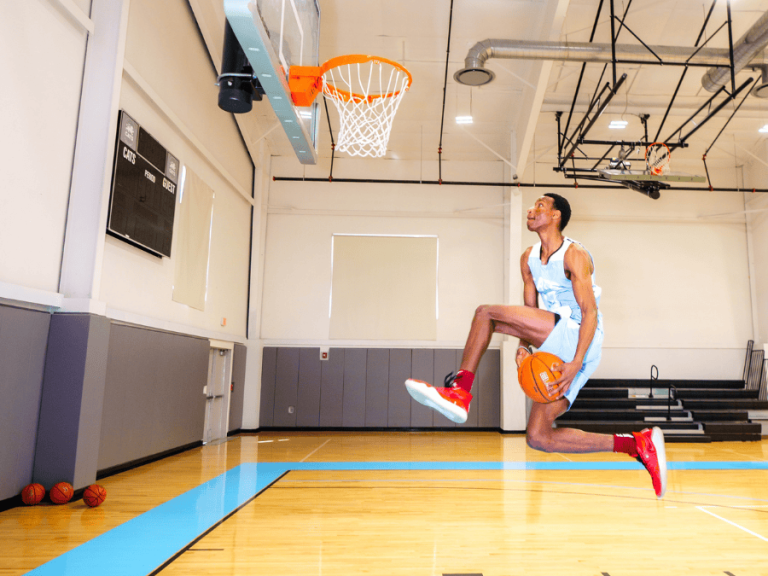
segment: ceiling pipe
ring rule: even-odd
[[[471,86],[480,86],[490,82],[496,77],[493,72],[485,68],[486,61],[492,58],[612,63],[612,47],[610,43],[566,42],[485,39],[470,48],[465,59],[465,67],[454,74],[454,79],[459,83]],[[702,76],[702,87],[714,93],[730,79],[730,55],[728,49],[704,48],[697,52],[695,48],[671,46],[653,46],[652,49],[666,65],[713,66]],[[768,46],[768,11],[734,44],[734,75],[744,68]],[[622,45],[615,46],[617,61],[629,63],[650,64],[660,64],[659,59],[642,45]],[[768,98],[768,78],[757,84],[762,87],[755,95]]]
[[[486,84],[494,79],[494,73],[485,68],[485,62],[491,58],[588,62],[608,63],[612,62],[612,46],[608,43],[564,42],[487,39],[474,45],[469,51],[465,59],[465,67],[454,74],[454,79],[461,84],[476,86]],[[650,47],[667,64],[698,66],[730,66],[728,49],[705,48],[698,51],[694,48],[670,46]],[[616,57],[618,61],[630,61],[636,63],[659,64],[659,60],[642,45],[623,45],[616,45]]]
[[[734,75],[746,67],[768,44],[768,11],[734,44],[733,50],[734,64]],[[701,82],[703,87],[710,92],[715,92],[730,80],[730,70],[723,68],[712,68],[703,75]],[[765,95],[760,97],[768,97],[768,91]]]

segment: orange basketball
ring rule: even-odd
[[[36,505],[41,501],[45,494],[45,489],[41,484],[33,483],[24,487],[21,493],[21,497],[24,504],[29,505]]]
[[[51,488],[49,495],[51,501],[55,504],[63,504],[69,502],[73,496],[74,493],[72,485],[66,482],[59,482]]]
[[[83,501],[90,507],[97,507],[106,499],[106,490],[101,485],[93,484],[87,487],[83,495]]]
[[[562,360],[556,356],[552,354],[544,352],[537,352],[534,354],[526,357],[521,363],[518,369],[518,377],[520,385],[525,394],[535,402],[542,403],[550,403],[557,399],[549,396],[548,388],[561,374],[560,372],[552,371],[552,366],[558,364],[562,364]]]

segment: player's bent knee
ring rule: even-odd
[[[490,317],[490,305],[482,305],[478,306],[475,312],[475,317]]]
[[[529,447],[538,451],[547,452],[554,452],[554,444],[552,440],[551,435],[536,431],[531,431],[529,430],[526,436],[526,442]]]

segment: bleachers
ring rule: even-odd
[[[595,379],[588,382],[569,411],[556,421],[556,425],[603,433],[628,433],[652,426],[660,426],[669,442],[760,441],[764,428],[768,434],[768,405],[763,350],[753,350],[753,342],[749,341],[742,380],[725,380]]]

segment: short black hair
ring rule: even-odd
[[[561,212],[561,219],[559,229],[561,232],[567,225],[571,216],[571,210],[570,205],[567,199],[555,193],[545,193],[544,196],[552,198],[554,205],[554,209]]]

